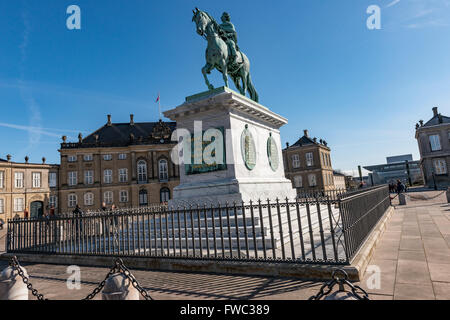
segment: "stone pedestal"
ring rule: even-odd
[[[286,119],[276,114],[265,107],[227,88],[223,87],[186,98],[185,102],[174,109],[164,112],[165,117],[177,122],[177,134],[178,141],[183,140],[175,150],[180,164],[180,185],[174,189],[173,199],[169,202],[169,206],[179,206],[201,204],[213,205],[237,202],[245,202],[261,200],[289,199],[294,200],[296,196],[296,192],[292,187],[291,181],[285,178],[279,128],[287,123]],[[199,140],[203,140],[203,147],[199,153],[204,155],[211,141],[224,148],[223,163],[206,163],[205,158],[198,158],[198,151],[194,163],[186,164],[187,159],[191,159],[187,155],[200,148],[194,144]],[[223,144],[219,137],[215,136],[211,140],[211,129],[217,129],[212,134],[223,133]],[[192,150],[187,150],[186,138]],[[212,154],[217,157],[221,154],[217,152]],[[182,144],[184,150],[180,153]],[[187,131],[191,136],[187,136]]]
[[[400,193],[399,196],[399,205],[404,205],[408,204],[406,202],[406,195],[404,193]]]

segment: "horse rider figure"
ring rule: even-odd
[[[221,17],[222,23],[220,26],[221,27],[223,40],[225,41],[228,46],[230,50],[230,57],[229,61],[231,66],[235,66],[237,63],[237,53],[240,52],[239,48],[237,44],[237,33],[233,24],[230,20],[230,15],[226,12],[224,12]]]

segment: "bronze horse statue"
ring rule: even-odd
[[[207,75],[215,68],[222,73],[225,86],[229,88],[228,81],[228,75],[230,75],[236,87],[241,94],[245,96],[247,91],[253,101],[258,102],[259,98],[256,90],[253,85],[250,74],[250,62],[246,55],[242,52],[238,52],[237,59],[237,64],[229,60],[230,54],[228,46],[222,37],[223,33],[219,24],[207,13],[196,8],[192,21],[196,23],[197,33],[206,39],[208,43],[206,51],[206,64],[202,69],[202,73],[209,90],[213,90],[214,86],[209,81]]]

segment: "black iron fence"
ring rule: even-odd
[[[85,215],[66,215],[43,219],[21,219],[8,221],[7,252],[14,253],[58,254],[113,256],[136,256],[160,258],[232,260],[249,261],[275,261],[307,263],[346,264],[350,262],[373,228],[389,207],[389,195],[387,187],[379,187],[353,194],[342,194],[333,199],[329,195],[299,198],[294,201],[261,201],[248,203],[187,207],[174,209],[152,210],[145,208],[139,208],[109,212],[95,212]]]

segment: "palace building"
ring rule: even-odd
[[[172,133],[176,128],[176,122],[134,122],[134,118],[131,114],[129,123],[112,123],[110,114],[106,124],[85,138],[80,134],[77,142],[66,142],[67,138],[63,136],[60,150],[59,191],[59,212],[65,212],[72,211],[77,204],[85,211],[101,209],[103,201],[109,208],[113,204],[119,208],[145,206],[156,204],[167,203],[173,192],[173,188],[179,184],[179,167],[172,162],[170,152],[176,144],[170,140]]]
[[[422,120],[417,123],[415,137],[417,139],[420,155],[420,165],[422,169],[425,183],[428,187],[435,188],[441,187],[444,188],[450,186],[450,175],[448,170],[450,163],[450,117],[444,116],[438,112],[438,108],[436,107],[432,109],[433,111],[433,116],[429,121],[424,124]]]
[[[30,163],[27,156],[24,163],[15,162],[11,161],[12,157],[8,155],[6,160],[0,158],[0,217],[5,223],[8,219],[17,218],[23,218],[25,210],[29,213],[29,217],[35,218],[48,214],[52,206],[56,206],[57,192],[57,188],[56,181],[51,180],[49,176],[56,177],[58,170],[58,165],[46,164],[44,157],[41,164]]]
[[[330,154],[331,150],[323,139],[318,140],[309,136],[308,130],[304,130],[304,136],[299,139],[296,143],[290,146],[287,142],[287,146],[283,151],[283,155],[286,177],[291,180],[298,193],[310,190],[324,190],[326,191],[335,189],[334,181],[334,177]]]

